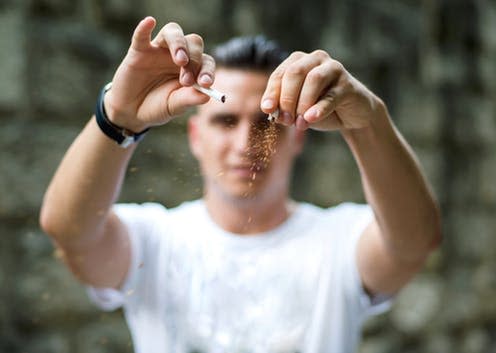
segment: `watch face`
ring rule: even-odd
[[[124,148],[126,148],[128,147],[135,142],[137,142],[138,140],[135,141],[135,140],[134,136],[125,136],[125,137],[119,145]]]
[[[107,83],[104,87],[104,92],[106,92],[110,90],[112,86],[112,82]]]

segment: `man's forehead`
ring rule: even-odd
[[[260,89],[264,90],[269,77],[268,73],[261,71],[246,69],[227,68],[221,67],[216,70],[215,75],[215,84],[212,86],[220,90],[221,87],[226,87],[226,89],[231,89],[235,88],[244,89],[260,90]]]
[[[212,99],[208,102],[199,108],[199,112],[211,114],[222,113],[229,113],[237,114],[242,112],[256,114],[260,111],[260,101],[265,90],[268,78],[268,74],[258,71],[235,69],[229,69],[221,68],[216,73],[215,83],[212,87],[220,91],[226,95],[226,99],[225,103],[221,103]]]
[[[266,115],[260,108],[260,99],[255,99],[252,104],[245,104],[248,102],[241,102],[238,104],[233,103],[229,105],[221,105],[217,104],[211,100],[207,103],[198,107],[198,115],[206,117],[223,116],[231,115],[240,117],[243,116],[248,116],[252,118],[257,118],[262,115]]]

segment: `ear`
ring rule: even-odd
[[[190,151],[196,159],[199,159],[201,150],[200,143],[199,132],[198,119],[198,115],[194,115],[189,118],[187,128]]]

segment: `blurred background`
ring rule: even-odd
[[[186,32],[199,32],[209,47],[234,35],[264,33],[282,42],[289,49],[326,49],[351,72],[386,101],[395,122],[415,150],[442,206],[445,241],[440,250],[433,254],[423,272],[399,295],[391,311],[366,323],[360,353],[418,352],[449,353],[496,352],[496,2],[487,0],[374,0],[266,0],[262,1],[234,0],[0,0],[0,318],[0,353],[77,353],[132,352],[132,345],[121,312],[102,313],[89,303],[83,287],[76,282],[61,263],[48,238],[39,229],[37,219],[43,193],[62,155],[92,114],[99,88],[108,81],[127,49],[134,26],[146,15],[156,16],[160,27],[171,20],[181,23]],[[199,172],[188,150],[185,134],[185,117],[163,127],[152,130],[142,143],[130,165],[122,201],[158,201],[170,206],[201,196]],[[296,164],[293,192],[295,198],[326,206],[345,200],[364,201],[354,160],[339,134],[310,132],[305,152]]]

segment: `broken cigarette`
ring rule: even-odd
[[[201,86],[196,83],[193,86],[195,89],[223,103],[226,101],[226,95],[223,93],[216,90],[212,88],[206,88]]]
[[[276,122],[274,121],[278,118],[279,114],[279,109],[277,108],[274,112],[269,114],[267,120],[268,118],[269,122]]]

